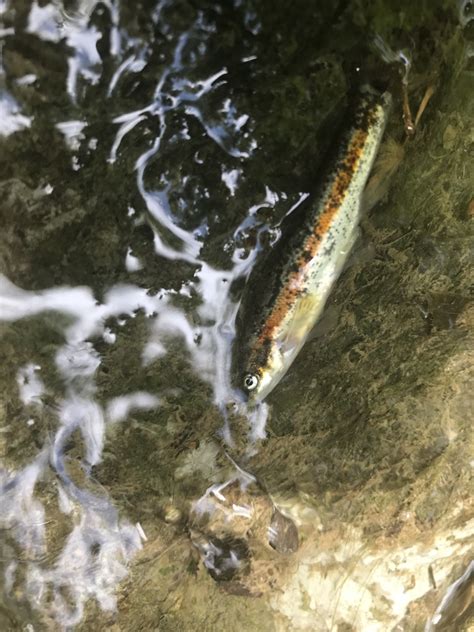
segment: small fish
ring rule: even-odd
[[[368,87],[363,87],[341,138],[338,151],[326,164],[319,187],[307,212],[299,212],[301,208],[287,216],[281,225],[282,237],[273,249],[256,265],[247,282],[236,321],[236,335],[233,351],[233,381],[235,386],[243,391],[251,403],[262,401],[274,388],[285,374],[299,352],[321,313],[326,301],[356,238],[362,194],[377,153],[391,105],[391,95],[386,92],[381,94]]]

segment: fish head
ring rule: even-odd
[[[233,380],[235,387],[239,390],[250,405],[255,405],[263,401],[273,390],[284,376],[299,350],[300,344],[290,349],[281,345],[278,341],[269,339],[261,345],[249,345],[248,352],[241,355],[241,360],[236,367]]]

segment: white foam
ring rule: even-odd
[[[108,420],[115,423],[116,422],[124,421],[128,416],[131,410],[149,410],[158,407],[160,402],[158,397],[150,393],[141,391],[117,397],[109,401],[106,408],[106,416]]]
[[[222,180],[226,185],[230,192],[230,196],[234,196],[237,189],[238,184],[238,180],[242,172],[241,170],[237,169],[233,169],[228,171],[223,170],[221,177]]]
[[[10,94],[3,90],[4,91],[0,91],[0,136],[8,136],[14,133],[30,127],[34,118],[26,116],[21,113],[21,109],[18,103]]]
[[[60,132],[64,135],[67,146],[73,151],[78,151],[80,147],[81,142],[85,137],[82,131],[86,127],[87,123],[83,121],[75,120],[66,121],[57,123],[56,126]]]
[[[125,262],[125,267],[128,272],[136,272],[142,269],[143,265],[137,257],[133,255],[130,248],[129,248],[126,255]]]
[[[7,528],[22,548],[33,556],[25,571],[25,590],[33,607],[54,618],[62,629],[80,623],[87,600],[94,597],[105,611],[116,608],[115,589],[127,572],[127,564],[147,539],[140,524],[131,525],[119,513],[104,490],[97,494],[77,481],[67,453],[71,440],[82,447],[81,470],[86,479],[103,457],[107,424],[125,423],[134,410],[152,410],[160,405],[160,395],[143,391],[126,392],[102,404],[97,401],[96,376],[102,361],[93,341],[100,336],[107,344],[115,344],[120,334],[111,329],[110,319],[123,326],[140,311],[149,319],[149,336],[139,352],[144,366],[166,355],[171,336],[181,338],[193,370],[212,387],[214,401],[223,412],[223,437],[233,442],[226,424],[226,406],[233,395],[230,379],[230,358],[237,304],[230,299],[230,287],[235,279],[249,274],[257,253],[228,244],[229,270],[217,270],[202,260],[200,252],[208,229],[202,221],[188,231],[175,219],[170,201],[173,190],[163,173],[159,185],[149,186],[145,175],[165,143],[168,118],[179,110],[198,119],[209,138],[231,157],[245,160],[257,145],[247,130],[252,121],[227,98],[212,112],[205,101],[226,81],[226,67],[197,81],[186,78],[189,61],[182,52],[199,31],[196,24],[178,38],[172,61],[158,79],[151,99],[136,110],[114,117],[118,129],[108,157],[111,165],[119,158],[123,140],[130,134],[141,134],[141,123],[151,116],[158,120],[160,132],[136,160],[136,183],[153,228],[155,252],[170,261],[183,260],[194,266],[195,277],[184,280],[178,291],[165,290],[153,295],[148,288],[123,283],[110,287],[99,301],[89,287],[56,287],[27,292],[0,275],[0,320],[12,322],[31,317],[48,317],[48,311],[66,315],[61,331],[65,341],[57,350],[53,360],[64,391],[52,412],[57,424],[49,441],[29,465],[15,472],[0,471],[0,526]],[[72,52],[68,58],[67,90],[73,102],[81,100],[82,89],[99,81],[103,66],[96,47],[101,34],[88,22],[96,1],[85,0],[73,17],[59,14],[54,5],[43,8],[33,3],[28,22],[30,32],[53,43],[64,38]],[[64,545],[54,562],[41,558],[46,553],[48,510],[35,492],[38,479],[54,472],[57,506],[69,525]],[[104,2],[112,17],[111,55],[117,56],[117,65],[107,90],[111,99],[122,76],[142,71],[148,52],[140,41],[128,41],[127,59],[120,59],[123,33],[118,32],[118,3]],[[18,369],[18,383],[23,404],[37,403],[49,385],[40,382],[34,363]],[[218,447],[209,442],[183,460],[182,469],[197,468],[212,482],[217,478],[214,463]],[[71,151],[77,153],[85,136],[86,121],[75,119],[56,124]],[[230,481],[238,479],[244,488],[253,479],[235,464],[236,478],[214,484],[199,503],[201,510],[210,494],[223,497]],[[22,115],[16,102],[10,99],[9,133],[31,125],[31,120]],[[263,437],[267,410],[263,406],[251,421],[255,438]],[[223,178],[233,195],[244,166],[223,172]],[[176,294],[179,302],[197,298],[201,299],[193,317],[172,302]],[[143,265],[128,248],[124,265],[128,272],[138,272]],[[261,196],[259,208],[275,204],[279,196],[267,189]],[[219,567],[237,567],[240,562],[232,551]],[[186,122],[175,140],[186,143],[191,136]],[[17,568],[10,564],[7,585],[15,586]],[[248,518],[248,507],[235,504],[234,512]],[[255,221],[256,233],[267,228]],[[161,10],[157,8],[154,19],[160,19]],[[73,156],[75,168],[80,167],[77,157]],[[249,218],[235,232],[242,232]],[[24,82],[26,86],[36,80],[32,77]],[[92,151],[97,143],[93,140],[88,146]],[[215,552],[209,551],[208,564]],[[136,214],[130,206],[128,215]]]
[[[28,465],[17,471],[0,470],[0,505],[2,509],[0,513],[0,524],[2,529],[7,529],[24,551],[33,557],[42,556],[45,551],[45,512],[43,506],[34,496],[35,487],[44,472],[47,462],[47,452],[43,451]]]
[[[31,85],[35,83],[37,79],[37,75],[32,73],[29,73],[15,80],[15,83],[20,86],[24,86]]]
[[[41,370],[40,366],[29,363],[18,371],[17,376],[17,383],[18,383],[20,399],[25,406],[33,403],[37,404],[41,404],[41,396],[44,391],[44,385],[37,373]]]
[[[33,34],[46,41],[55,42],[59,42],[62,37],[61,27],[62,17],[58,7],[53,4],[48,4],[44,6],[40,7],[36,1],[31,4],[31,9],[28,18],[28,23],[26,31]]]

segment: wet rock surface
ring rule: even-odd
[[[0,628],[54,629],[66,612],[78,629],[145,630],[354,630],[421,629],[431,619],[431,630],[470,629],[473,613],[470,575],[440,611],[447,589],[467,572],[473,554],[472,421],[472,221],[473,81],[456,4],[448,1],[424,8],[405,1],[399,10],[386,2],[258,3],[141,2],[116,14],[103,3],[67,6],[61,20],[79,15],[94,44],[86,55],[71,35],[66,39],[53,18],[49,39],[31,24],[31,11],[54,5],[20,0],[2,14],[6,29],[1,90],[22,106],[9,120],[18,130],[1,138],[0,271],[35,302],[56,286],[90,287],[90,315],[98,305],[112,305],[74,346],[70,334],[78,316],[56,308],[0,322],[0,444],[2,499]],[[230,271],[232,248],[267,247],[279,220],[305,191],[309,192],[351,83],[379,71],[392,81],[398,69],[387,70],[369,41],[375,31],[395,49],[410,47],[409,95],[414,110],[431,84],[436,89],[412,140],[405,140],[399,93],[387,133],[384,156],[362,224],[362,237],[327,306],[327,317],[270,399],[265,435],[251,432],[258,422],[238,413],[226,415],[215,402],[212,382],[188,360],[191,343],[172,337],[158,298],[163,289],[172,292],[171,321],[185,312],[191,337],[206,326],[205,300],[192,285],[203,263]],[[178,248],[179,237],[152,214],[146,194],[155,190],[168,218],[201,241],[200,261],[168,258],[155,245]],[[147,298],[115,304],[107,292],[124,284],[144,288]],[[198,111],[191,96],[225,66],[228,75],[202,96]],[[163,117],[152,109],[134,119],[116,120],[158,101],[161,109],[179,103]],[[150,157],[140,190],[137,164],[161,137],[160,151]],[[79,50],[88,63],[73,81],[71,62]],[[2,285],[2,311],[9,309],[17,294]],[[117,132],[133,120],[135,124],[116,147]],[[64,471],[53,458],[60,443]],[[114,73],[125,62],[129,64],[112,85]],[[113,46],[122,28],[120,53]],[[161,76],[164,97],[155,96]],[[234,440],[226,442],[225,419]],[[133,405],[119,398],[134,393]]]

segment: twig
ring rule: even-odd
[[[414,124],[416,128],[422,115],[435,91],[434,86],[429,86],[426,90],[423,98],[420,104],[416,115]]]

